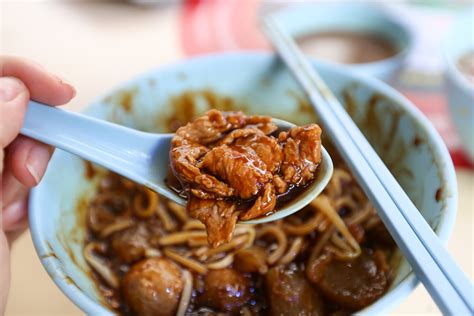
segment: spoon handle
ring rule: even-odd
[[[24,135],[69,152],[128,177],[133,178],[133,174],[128,175],[129,170],[135,170],[137,165],[149,158],[149,150],[152,134],[141,132],[115,124],[83,115],[45,105],[34,101],[30,101],[28,107],[24,123],[20,133]]]

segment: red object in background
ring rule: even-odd
[[[246,50],[266,50],[270,47],[258,28],[258,16],[261,0],[187,0],[183,8],[180,22],[181,26],[181,40],[184,53],[189,56],[216,52]],[[402,93],[420,109],[430,120],[441,135],[449,150],[454,163],[456,167],[474,168],[474,166],[462,151],[458,137],[451,122],[446,98],[441,90],[422,90],[400,89]]]
[[[420,109],[423,113],[433,124],[442,137],[450,152],[455,167],[474,168],[474,165],[469,160],[462,150],[460,141],[458,135],[457,135],[450,117],[446,96],[439,91],[431,91],[401,90],[401,93],[405,96]]]
[[[263,49],[268,49],[269,46],[263,36],[257,28],[258,22],[257,16],[260,5],[260,0],[188,0],[183,7],[181,19],[181,40],[185,54],[190,56],[195,55],[223,51],[230,51],[250,49],[254,50]]]

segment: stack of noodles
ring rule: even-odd
[[[85,259],[94,270],[113,288],[119,288],[119,279],[101,255],[106,247],[100,240],[105,239],[117,232],[135,225],[137,221],[131,220],[130,213],[141,220],[156,216],[162,224],[164,233],[149,238],[155,239],[154,247],[150,247],[145,250],[145,257],[156,257],[165,256],[179,265],[184,269],[183,276],[185,284],[177,314],[184,314],[192,296],[193,278],[191,273],[204,274],[211,269],[222,269],[234,264],[257,267],[256,271],[264,275],[272,266],[289,264],[302,253],[310,254],[310,259],[314,259],[329,251],[338,258],[344,260],[352,259],[360,255],[361,249],[353,229],[349,228],[358,226],[367,229],[381,223],[372,206],[349,172],[342,168],[335,168],[332,179],[322,194],[303,210],[280,221],[255,226],[246,224],[237,225],[232,241],[212,249],[208,244],[204,224],[189,217],[184,208],[170,201],[161,200],[158,195],[125,179],[120,178],[121,185],[126,189],[135,189],[142,193],[131,196],[132,202],[123,213],[130,215],[118,217],[106,225],[94,227],[93,222],[89,221],[90,228],[100,238],[87,244],[84,250]],[[118,195],[105,190],[96,196],[93,204],[97,206],[112,199],[117,199]],[[89,208],[89,213],[99,208]]]

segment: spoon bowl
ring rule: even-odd
[[[21,134],[69,152],[97,164],[147,187],[173,201],[181,205],[186,205],[186,200],[180,196],[166,184],[166,177],[168,176],[170,143],[174,134],[147,133],[83,115],[51,107],[30,100]],[[315,179],[305,190],[279,210],[268,216],[243,222],[247,224],[256,224],[278,220],[294,213],[308,204],[320,194],[331,178],[333,169],[332,161],[326,150],[322,147],[322,161]],[[289,122],[277,119],[272,119],[281,131],[285,131],[295,126]]]

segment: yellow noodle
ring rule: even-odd
[[[321,232],[323,232],[327,230],[332,224],[329,219],[328,219],[324,217],[323,218],[320,223],[318,227],[318,231]]]
[[[331,242],[338,247],[345,251],[350,252],[351,250],[351,248],[344,239],[343,239],[336,233],[331,236]]]
[[[267,226],[263,226],[257,233],[257,237],[260,238],[265,235],[269,234],[274,236],[277,241],[277,248],[268,256],[267,261],[271,266],[278,261],[281,257],[285,251],[287,247],[287,239],[285,234],[282,229],[274,225],[269,225]]]
[[[172,201],[168,201],[167,204],[168,207],[173,213],[180,221],[185,223],[186,222],[190,219],[189,218],[185,208],[182,206]]]
[[[169,232],[172,231],[174,231],[176,228],[176,223],[166,211],[162,206],[156,208],[156,212],[158,216],[163,224],[165,230]]]
[[[368,219],[366,223],[365,223],[363,227],[367,230],[368,230],[376,226],[377,225],[379,225],[381,221],[379,217],[378,216],[376,217],[372,217]]]
[[[206,274],[207,272],[207,268],[203,265],[197,261],[190,258],[185,257],[169,249],[164,249],[164,253],[167,257],[188,268],[200,274]]]
[[[198,220],[191,220],[187,222],[186,222],[182,228],[182,230],[186,231],[189,230],[193,230],[198,229],[200,230],[205,229],[205,225],[201,222]]]
[[[347,196],[342,196],[344,197],[338,198],[335,202],[335,206],[336,210],[338,210],[342,207],[344,207],[348,208],[353,212],[357,210],[358,208],[357,204],[354,201],[351,197]]]
[[[205,231],[184,231],[182,232],[178,232],[166,235],[160,238],[158,242],[160,245],[165,246],[178,244],[187,243],[187,242],[190,238],[203,236],[206,237],[207,235]]]
[[[358,203],[363,204],[367,202],[368,200],[366,196],[363,191],[359,187],[354,185],[352,188],[352,195],[353,197]]]
[[[226,252],[234,248],[236,248],[242,244],[246,241],[248,237],[244,235],[240,235],[240,236],[235,237],[229,242],[221,245],[215,248],[210,249],[200,257],[201,260],[205,260],[213,255],[221,253]]]
[[[114,233],[125,229],[128,228],[133,225],[133,222],[129,219],[120,219],[115,222],[105,227],[101,230],[99,234],[101,238],[105,238]]]
[[[293,261],[299,253],[302,247],[304,241],[302,237],[296,237],[292,242],[287,253],[278,261],[278,264],[284,265],[289,263]]]
[[[321,223],[324,217],[321,213],[316,213],[311,219],[299,225],[293,225],[288,223],[284,223],[283,226],[283,230],[287,233],[291,235],[302,236],[306,235],[316,230],[317,228]]]
[[[106,282],[110,286],[115,289],[119,287],[119,279],[115,274],[107,265],[103,260],[95,255],[93,252],[100,251],[101,246],[96,242],[91,242],[85,246],[83,251],[84,257],[86,261]]]
[[[323,212],[326,217],[330,219],[330,220],[336,228],[344,237],[349,244],[355,251],[355,252],[360,253],[360,247],[359,245],[350,232],[344,222],[337,213],[335,209],[331,206],[330,201],[324,194],[319,196],[310,203],[315,206],[319,211]]]
[[[332,227],[323,233],[323,234],[318,240],[314,247],[313,246],[313,251],[311,252],[311,256],[309,260],[310,261],[312,261],[316,259],[321,254],[323,249],[326,245],[329,239],[334,232],[336,230]]]
[[[201,256],[206,252],[208,251],[209,247],[207,246],[208,244],[206,243],[206,246],[203,246],[199,248],[194,251],[193,252],[194,256],[200,257]]]
[[[234,254],[232,253],[230,253],[220,260],[206,264],[206,267],[210,269],[221,269],[225,268],[229,266],[233,263],[234,258]]]
[[[365,221],[368,220],[371,215],[373,215],[373,207],[369,204],[371,203],[366,203],[365,207],[359,212],[350,217],[345,220],[346,224],[349,226],[356,224],[360,224]]]
[[[154,192],[148,189],[144,189],[143,192],[146,197],[146,205],[144,205],[143,198],[143,194],[136,194],[133,200],[134,214],[140,218],[147,218],[151,217],[154,213],[159,201],[158,195]]]
[[[188,242],[187,242],[190,247],[204,246],[208,245],[208,241],[206,236],[195,236],[197,237],[193,237],[189,238]]]
[[[182,275],[182,277],[184,281],[184,285],[180,300],[176,314],[178,316],[183,316],[185,315],[191,299],[192,298],[193,282],[193,278],[191,273],[187,270],[183,270]]]
[[[254,226],[250,225],[240,225],[236,227],[234,235],[245,234],[247,234],[248,237],[245,243],[242,248],[247,248],[253,245],[256,235],[256,231]]]
[[[146,248],[144,252],[145,253],[145,257],[150,258],[157,257],[161,257],[162,255],[161,251],[157,249],[153,248]]]
[[[124,188],[129,189],[133,189],[135,185],[136,184],[132,181],[126,178],[121,178],[120,181]]]
[[[342,193],[343,182],[350,182],[352,179],[351,175],[346,171],[342,169],[338,168],[334,168],[333,174],[331,180],[328,185],[328,191],[331,191],[334,197],[340,196]]]

